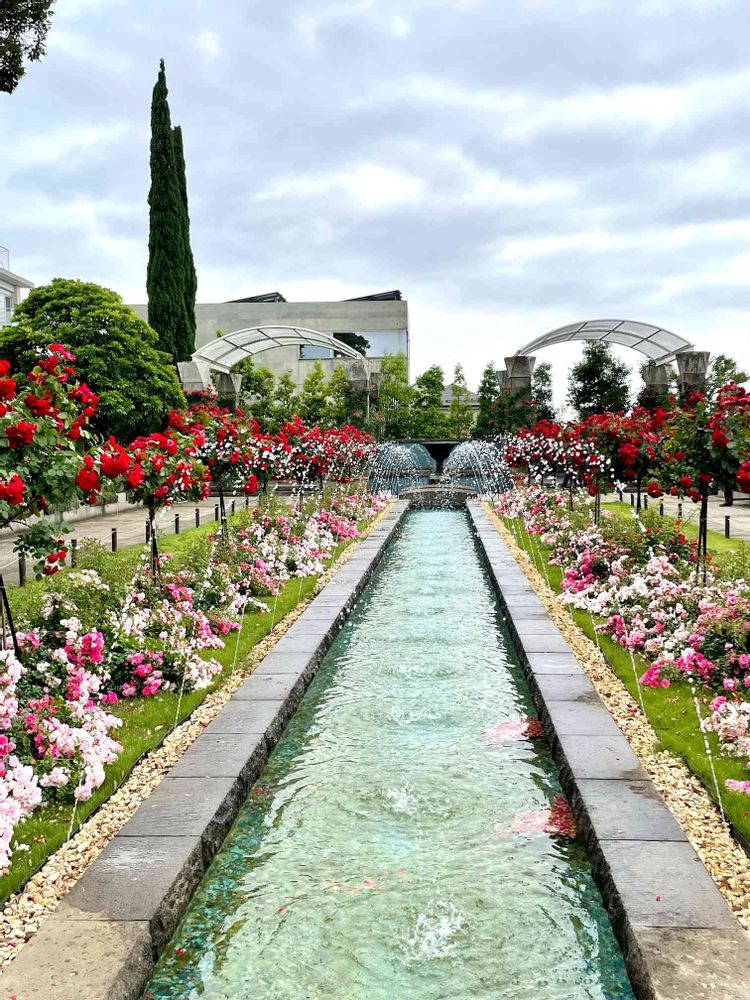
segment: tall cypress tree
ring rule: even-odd
[[[189,324],[185,306],[185,266],[183,200],[178,177],[175,143],[171,123],[164,63],[162,59],[158,77],[154,88],[151,109],[151,140],[150,153],[151,185],[148,198],[150,210],[149,257],[147,274],[148,320],[159,336],[160,347],[176,360],[183,360],[186,334]]]
[[[177,360],[188,360],[195,350],[196,323],[195,310],[197,287],[197,276],[190,241],[190,228],[185,161],[181,126],[174,126],[173,133],[176,169],[182,204],[182,245],[184,252],[183,268],[184,278],[183,294],[188,325],[186,329],[177,353]]]

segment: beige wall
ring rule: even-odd
[[[280,325],[302,327],[326,333],[350,332],[363,334],[405,331],[399,346],[388,353],[396,353],[399,348],[409,357],[408,310],[406,301],[380,301],[284,303],[224,303],[196,305],[197,336],[195,345],[200,348],[213,340],[218,329],[225,334],[250,327]],[[314,360],[300,359],[298,347],[271,348],[254,356],[255,365],[265,365],[278,376],[288,371],[299,385],[315,364]],[[320,362],[328,375],[338,366],[345,363],[345,359],[321,359]],[[147,319],[147,305],[133,305],[133,309],[143,318]],[[373,361],[372,371],[379,371],[379,362]],[[378,354],[373,350],[370,357],[377,358]]]

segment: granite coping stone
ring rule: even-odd
[[[681,1000],[750,1000],[750,990],[743,970],[738,967],[738,958],[747,950],[747,934],[737,925],[731,928],[639,928],[637,935],[628,934],[625,947],[626,954],[632,957],[628,964],[634,967],[633,985],[637,996],[649,999],[677,997]]]
[[[290,673],[273,674],[269,672],[260,674],[254,672],[232,696],[231,701],[261,701],[284,702],[289,698],[297,695],[301,696],[305,687],[305,677],[303,672],[296,676]]]
[[[230,699],[217,716],[204,730],[204,734],[215,735],[252,735],[263,736],[267,739],[275,742],[287,719],[280,720],[279,716],[283,713],[284,703],[267,701],[256,703]]]
[[[577,814],[586,816],[584,827],[595,838],[605,840],[664,841],[686,842],[687,838],[682,829],[649,778],[644,772],[643,778],[635,780],[621,779],[585,779],[577,778],[573,804]]]
[[[643,780],[647,775],[623,733],[618,729],[605,736],[554,733],[554,740],[558,752],[559,764],[562,772],[568,771],[579,782],[589,779],[610,780]],[[573,784],[572,780],[564,784]]]
[[[268,751],[265,736],[251,733],[235,734],[213,734],[204,730],[171,770],[170,775],[174,777],[234,777],[243,779],[249,788],[267,763]]]
[[[532,675],[557,674],[561,673],[586,675],[571,649],[566,652],[528,652],[525,659],[528,668]]]
[[[315,672],[318,659],[317,652],[309,649],[294,650],[282,649],[277,645],[261,662],[251,676],[276,675],[287,674],[295,678],[303,675],[309,677]]]
[[[601,885],[613,887],[605,895],[615,927],[625,919],[630,927],[731,928],[738,925],[713,881],[688,842],[641,840],[600,840],[594,866]]]
[[[5,1000],[14,996],[21,1000],[139,1000],[152,973],[154,965],[154,948],[148,921],[125,921],[101,920],[88,922],[82,937],[80,920],[63,919],[56,913],[49,917],[0,978],[0,997]]]
[[[198,836],[123,836],[117,835],[107,846],[59,905],[56,913],[59,918],[89,922],[95,920],[148,921],[155,947],[159,949],[166,945],[174,932],[182,914],[204,873],[203,844]]]
[[[283,637],[255,670],[259,697],[246,701],[244,687],[230,699],[82,877],[77,886],[0,977],[0,1000],[15,994],[19,1000],[139,1000],[151,974],[156,956],[169,938],[203,872],[218,849],[295,708],[332,638],[367,582],[409,506],[409,501],[395,501],[391,512],[297,620],[292,637]]]
[[[534,682],[537,689],[546,703],[553,701],[571,701],[593,703],[600,701],[599,697],[586,674],[582,671],[571,673],[541,673],[535,676]]]
[[[177,777],[167,776],[140,806],[132,818],[126,822],[118,836],[124,838],[198,837],[202,839],[206,861],[210,861],[223,840],[249,790],[239,777]]]
[[[531,620],[526,619],[519,623],[512,620],[508,621],[511,631],[518,637],[523,653],[566,653],[571,649],[559,632],[535,630],[532,625],[526,623]]]
[[[536,619],[523,621],[525,599],[505,590],[508,578],[497,558],[489,559],[490,573],[513,635],[560,768],[561,780],[572,802],[593,861],[594,871],[620,942],[636,997],[644,1000],[750,1000],[750,943],[677,823],[556,626],[545,630]],[[478,501],[468,501],[467,508],[474,524],[479,526],[479,547],[492,524]],[[492,554],[506,547],[495,530]]]

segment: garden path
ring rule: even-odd
[[[96,539],[108,548],[112,548],[112,531],[116,528],[118,550],[145,543],[145,526],[147,515],[145,508],[137,505],[127,509],[73,523],[71,532],[65,536],[69,547],[72,539],[80,541],[85,538]],[[159,534],[173,534],[175,530],[175,515],[179,514],[179,524],[181,533],[196,526],[195,509],[200,508],[200,523],[204,524],[215,518],[216,497],[210,497],[198,503],[178,503],[167,509],[157,518]],[[0,536],[0,570],[6,583],[16,585],[19,581],[18,557],[13,550],[15,535]],[[237,511],[244,507],[246,498],[239,495],[236,500]],[[228,512],[231,507],[232,497],[227,497]],[[257,499],[251,498],[248,505],[255,506]],[[28,578],[32,579],[32,569],[28,567]]]
[[[725,531],[725,518],[729,517],[729,529],[731,538],[750,542],[750,506],[747,496],[735,493],[734,504],[730,507],[722,507],[722,496],[709,497],[708,528],[723,535]],[[659,504],[663,502],[665,515],[677,517],[679,500],[666,496],[659,500],[649,500],[649,508],[659,509]],[[698,525],[699,506],[687,501],[682,503],[682,514],[684,522]],[[616,502],[619,498],[615,493],[603,498],[608,502]],[[624,494],[623,499],[625,503],[629,503],[629,494]]]

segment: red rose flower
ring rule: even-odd
[[[16,381],[12,378],[0,378],[0,398],[9,401],[15,397],[16,391]]]
[[[653,480],[648,483],[647,488],[647,492],[650,497],[657,499],[663,496],[663,492],[659,485],[657,481]]]
[[[19,421],[17,424],[8,426],[5,431],[7,437],[11,448],[15,449],[23,445],[30,445],[33,441],[37,426],[35,423],[28,421]]]
[[[93,458],[89,455],[84,456],[84,464],[77,474],[75,482],[80,489],[85,492],[94,492],[98,491],[100,486],[100,477],[94,466]],[[89,497],[87,502],[92,503]]]
[[[35,417],[42,417],[47,415],[52,408],[52,404],[49,398],[45,396],[39,397],[32,394],[27,394],[24,398],[24,402],[26,406],[32,413]]]
[[[14,506],[18,506],[22,503],[25,490],[25,485],[18,475],[14,474],[5,482],[0,481],[0,499],[5,501]]]
[[[729,440],[727,436],[721,429],[714,431],[711,436],[712,444],[718,448],[725,448],[729,445]]]

